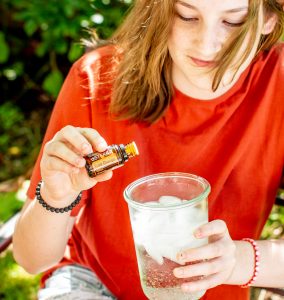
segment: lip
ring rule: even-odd
[[[215,62],[214,61],[210,61],[202,60],[192,57],[190,57],[190,58],[196,66],[201,67],[210,67],[214,66]]]

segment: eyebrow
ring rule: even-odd
[[[246,6],[242,6],[244,7],[240,7],[227,10],[223,11],[224,12],[229,13],[233,13],[243,11],[247,11],[248,9],[248,7]],[[178,0],[177,3],[189,8],[193,9],[198,10],[195,6],[192,5],[182,1]]]

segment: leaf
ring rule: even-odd
[[[62,40],[60,41],[59,41],[56,43],[54,48],[56,53],[63,54],[65,54],[67,52],[68,46],[67,42],[63,40]]]
[[[72,43],[70,49],[68,53],[68,58],[70,62],[73,62],[80,57],[83,53],[83,51],[82,46],[81,46],[77,43]]]
[[[17,200],[15,192],[7,192],[5,193],[0,193],[1,205],[0,221],[1,220],[6,221],[21,208],[23,204],[21,201]]]
[[[42,57],[46,54],[47,50],[47,46],[48,47],[46,43],[43,42],[39,44],[36,49],[35,52],[38,57]]]
[[[17,76],[21,76],[24,72],[24,66],[23,62],[19,61],[17,62],[15,62],[12,66],[13,70],[16,72]]]
[[[58,94],[60,89],[63,82],[63,76],[61,72],[57,70],[54,71],[53,71],[48,75],[47,75],[43,82],[43,89],[54,97],[56,97]]]
[[[68,5],[63,6],[63,9],[66,16],[70,18],[71,17],[74,15],[74,7],[70,4]]]
[[[0,31],[0,63],[4,63],[8,60],[10,52],[10,50],[8,44],[6,43],[4,33]]]
[[[35,31],[36,31],[38,27],[36,23],[32,20],[28,20],[24,25],[24,29],[26,33],[28,36],[32,36]]]

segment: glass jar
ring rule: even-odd
[[[203,178],[195,175],[184,173],[172,172],[152,175],[139,179],[127,186],[124,192],[124,197],[128,204],[132,229],[136,252],[141,283],[144,292],[147,297],[152,300],[170,300],[174,299],[185,300],[195,300],[200,298],[204,295],[205,291],[190,294],[182,291],[180,287],[181,283],[198,279],[194,278],[179,279],[173,275],[173,269],[180,266],[180,263],[177,259],[177,254],[181,251],[190,248],[198,247],[207,243],[207,239],[196,239],[193,235],[193,231],[201,225],[208,222],[208,211],[207,198],[210,192],[210,184]]]

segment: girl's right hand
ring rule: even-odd
[[[89,189],[94,186],[97,182],[108,180],[112,177],[112,171],[108,171],[103,174],[99,175],[94,178],[89,177],[84,166],[86,162],[83,156],[95,151],[104,151],[107,147],[106,141],[101,137],[97,131],[91,128],[81,128],[68,125],[56,133],[52,140],[51,140],[44,146],[42,158],[40,164],[41,173],[43,184],[41,193],[44,192],[43,198],[52,201],[64,201],[73,199],[74,200],[80,191]]]

